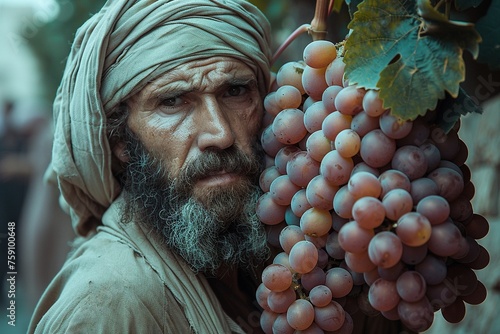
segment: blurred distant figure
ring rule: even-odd
[[[28,188],[31,175],[32,167],[27,158],[27,153],[29,145],[30,135],[34,129],[29,126],[25,128],[15,124],[14,119],[14,114],[17,110],[14,101],[8,100],[3,103],[0,115],[1,120],[0,135],[0,258],[4,260],[7,259],[7,235],[9,222],[16,222],[16,233],[24,199]],[[5,280],[6,266],[2,266],[1,273],[1,282],[0,286],[2,290],[5,285]],[[16,253],[16,260],[20,260],[20,255]],[[5,295],[2,293],[2,304]]]
[[[44,174],[51,160],[53,133],[53,127],[47,124],[39,132],[34,139],[29,154],[29,159],[33,167],[32,172],[32,180],[28,190],[20,219],[20,223],[23,227],[21,238],[22,242],[19,246],[23,254],[23,260],[21,269],[23,289],[25,292],[26,310],[30,315],[43,292],[62,265],[70,249],[70,242],[75,236],[70,221],[70,217],[62,209],[59,200],[59,192],[56,181],[45,179]]]

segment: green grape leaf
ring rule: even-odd
[[[354,13],[357,11],[358,7],[358,5],[364,0],[345,0],[346,5],[347,4],[350,17],[353,18]]]
[[[352,31],[345,44],[345,73],[350,82],[369,89],[379,89],[386,108],[391,108],[392,114],[406,120],[412,120],[436,107],[438,100],[444,98],[447,91],[452,97],[458,97],[459,85],[465,78],[465,66],[462,56],[464,48],[477,56],[478,44],[481,38],[474,29],[473,25],[450,21],[432,7],[428,0],[397,0],[391,1],[363,0],[348,27]]]
[[[455,0],[454,2],[455,8],[457,11],[461,11],[466,10],[471,8],[475,8],[479,6],[483,1],[484,0]]]
[[[476,23],[476,28],[483,38],[483,42],[480,46],[480,50],[478,60],[478,62],[489,64],[490,69],[495,70],[500,70],[500,25],[497,18],[500,16],[500,1],[495,0],[491,3],[485,16],[481,17]]]
[[[453,128],[457,120],[463,115],[470,113],[475,113],[482,114],[483,110],[480,105],[461,88],[460,87],[459,93],[457,98],[454,98],[449,95],[446,96],[446,98],[440,101],[438,107],[439,113],[438,113],[435,121],[436,125],[442,129],[447,133]]]

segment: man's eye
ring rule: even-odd
[[[160,105],[164,107],[174,107],[178,104],[180,103],[180,99],[176,97],[172,97],[168,98],[165,98],[160,101]]]
[[[242,95],[246,92],[246,88],[243,86],[230,86],[227,93],[230,96],[238,96]]]

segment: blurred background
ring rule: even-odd
[[[73,236],[69,217],[60,209],[57,188],[52,184],[42,182],[43,175],[50,161],[52,136],[52,104],[76,29],[103,5],[104,0],[0,0],[0,231],[0,262],[6,259],[7,222],[16,222],[16,267],[18,273],[16,284],[16,327],[9,326],[4,314],[8,301],[6,297],[8,288],[4,275],[1,282],[0,333],[25,333],[31,313],[43,290],[62,264]],[[497,129],[500,124],[500,78],[499,71],[474,61],[466,53],[467,75],[463,87],[485,107],[484,116],[469,115],[461,128],[461,136],[469,147],[469,164],[477,190],[474,202],[475,211],[488,217],[491,224],[491,233],[481,242],[493,256],[499,247],[497,241],[500,174],[500,154],[497,149],[500,145],[500,136]],[[497,290],[500,273],[492,255],[492,264],[478,275],[491,291],[485,304],[472,307],[466,321],[458,325],[449,325],[438,319],[428,332],[445,333],[452,331],[490,333],[498,332],[500,324],[496,315],[499,299]],[[300,25],[311,22],[314,12],[315,0],[253,0],[255,4],[265,12],[273,28],[273,46],[274,50]],[[334,42],[342,41],[348,31],[346,27],[350,19],[347,7],[343,6],[340,12],[332,14],[329,24],[327,38]],[[312,40],[306,33],[292,43],[273,66],[276,71],[284,62],[301,60],[303,48]],[[500,0],[485,0],[485,4],[472,13],[473,20],[482,15],[490,3]],[[0,272],[5,275],[6,265],[2,264]]]

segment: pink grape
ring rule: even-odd
[[[377,267],[371,260],[369,256],[367,251],[362,252],[358,253],[353,253],[346,251],[344,259],[349,268],[356,272],[361,273],[367,272],[372,270]]]
[[[312,133],[308,137],[306,141],[306,150],[309,155],[316,161],[321,162],[323,158],[331,149],[331,142],[324,134],[322,130],[318,130]]]
[[[286,174],[286,168],[288,163],[296,153],[301,152],[301,150],[296,146],[291,145],[287,145],[278,150],[275,156],[275,165],[280,174]]]
[[[380,129],[376,129],[371,131],[364,136],[361,141],[360,155],[364,162],[373,167],[378,168],[388,164],[391,160],[396,150],[396,144],[394,139],[387,137]]]
[[[365,111],[361,111],[355,115],[352,119],[351,124],[351,129],[355,131],[361,138],[371,131],[379,128],[379,122],[378,118],[369,116]]]
[[[441,155],[438,148],[431,142],[430,141],[426,141],[421,145],[419,147],[423,152],[426,158],[428,167],[426,172],[428,173],[434,170],[438,167],[441,160]]]
[[[368,172],[378,177],[380,176],[380,173],[378,169],[370,166],[363,162],[360,162],[356,163],[351,173],[351,175],[355,175],[354,174],[361,171]]]
[[[326,40],[316,40],[306,45],[303,51],[303,59],[307,66],[315,68],[326,68],[337,56],[337,51],[334,43]]]
[[[338,186],[336,186],[327,181],[323,175],[317,175],[310,181],[306,188],[306,196],[307,200],[313,207],[324,210],[329,210],[333,209],[333,200],[335,195],[338,190]]]
[[[351,194],[356,198],[361,198],[367,196],[378,198],[382,191],[382,187],[379,180],[376,176],[371,173],[362,171],[351,175],[348,184],[348,189]]]
[[[315,323],[322,329],[328,331],[335,331],[341,328],[344,322],[345,318],[345,312],[341,305],[335,301],[331,301],[328,305],[321,307],[314,307],[314,313]]]
[[[267,192],[270,190],[270,186],[273,181],[279,176],[281,175],[276,167],[277,166],[272,165],[272,166],[267,167],[261,174],[259,178],[259,185],[261,189],[265,192]]]
[[[396,221],[403,215],[408,212],[412,211],[413,206],[413,202],[411,196],[408,191],[401,189],[394,189],[390,191],[383,197],[382,202],[386,211],[386,217],[391,220]]]
[[[319,172],[327,181],[336,186],[340,186],[346,184],[348,181],[354,165],[353,159],[341,156],[337,150],[333,150],[326,154],[322,161],[320,165]]]
[[[403,251],[401,259],[402,262],[409,265],[414,265],[420,263],[426,256],[428,252],[427,245],[425,244],[416,247],[408,246],[404,244],[403,245]]]
[[[443,129],[438,128],[434,128],[431,132],[430,137],[433,141],[439,150],[441,154],[441,158],[444,160],[452,160],[458,153],[460,149],[460,140],[456,131],[451,130],[446,134]]]
[[[383,106],[383,102],[381,98],[380,100],[379,93],[379,91],[369,89],[364,95],[362,103],[363,109],[369,116],[373,117],[377,117],[382,115],[386,110]]]
[[[353,130],[349,129],[345,129],[340,132],[337,136],[335,142],[335,148],[340,155],[347,158],[351,158],[359,152],[361,140],[359,135]]]
[[[308,155],[306,151],[301,151],[294,154],[291,158],[286,167],[286,172],[290,178],[292,182],[301,187],[306,187],[309,182],[317,175],[319,175],[320,163],[313,159]]]
[[[271,193],[267,192],[262,195],[259,199],[256,206],[256,213],[258,217],[261,222],[267,225],[275,225],[281,223],[285,219],[286,206],[278,205],[272,198]]]
[[[266,111],[266,113],[274,118],[283,108],[280,107],[277,100],[275,91],[271,91],[273,92],[268,93],[264,99],[263,104],[264,102],[264,107]]]
[[[445,278],[447,273],[447,269],[446,264],[444,260],[433,255],[429,253],[424,259],[415,266],[415,270],[420,273],[425,280],[428,285],[435,285],[441,283]]]
[[[358,223],[360,227],[367,229],[373,229],[381,225],[385,218],[385,209],[382,203],[379,199],[374,197],[367,196],[358,199],[354,204],[352,208],[352,215],[354,220]]]
[[[332,112],[326,109],[322,101],[316,101],[305,110],[303,120],[303,124],[306,130],[310,133],[317,131],[322,129],[322,124],[327,116]]]
[[[277,204],[287,206],[291,203],[291,200],[294,194],[302,188],[293,183],[290,179],[288,175],[280,175],[271,183],[269,192],[270,192],[272,198]]]
[[[256,291],[256,300],[259,305],[260,306],[265,310],[270,310],[270,309],[267,303],[267,298],[271,290],[267,288],[264,284],[265,283],[260,283]]]
[[[289,85],[285,85],[278,88],[274,96],[276,103],[281,109],[281,110],[285,109],[294,108],[299,108],[302,103],[302,95],[300,91],[297,87]]]
[[[373,229],[367,229],[363,228],[355,221],[350,221],[341,228],[338,234],[338,240],[340,245],[345,251],[355,253],[359,253],[364,252],[368,250],[368,246],[375,234]]]
[[[261,315],[260,320],[260,325],[263,330],[265,334],[273,334],[272,330],[273,324],[279,315],[278,313],[273,312],[269,310],[264,310]]]
[[[312,290],[317,286],[325,284],[326,277],[326,273],[325,272],[321,267],[317,266],[314,269],[309,272],[302,274],[300,280],[302,286],[306,291],[310,291],[309,295],[311,296]],[[312,300],[311,301],[315,306],[317,306]],[[330,301],[331,299],[331,291],[330,293]]]
[[[302,274],[306,273],[312,270],[316,265],[318,261],[318,250],[314,244],[309,241],[305,240],[303,241],[298,241],[291,249],[289,255],[289,259],[290,265],[295,272]]]
[[[322,124],[322,130],[325,136],[331,141],[335,141],[337,136],[341,131],[346,129],[350,129],[352,120],[352,116],[343,114],[338,111],[334,111],[327,115]]]
[[[275,157],[279,150],[280,150],[286,145],[278,141],[278,140],[272,129],[272,124],[271,124],[265,128],[262,132],[261,137],[261,144],[265,153],[271,157]]]
[[[417,204],[416,208],[416,212],[420,213],[426,217],[432,225],[440,224],[447,220],[450,214],[450,207],[448,201],[442,197],[437,195],[431,195],[421,199]]]
[[[332,294],[331,290],[327,286],[322,284],[318,284],[311,289],[309,293],[309,298],[312,304],[316,307],[323,307],[329,304],[332,300]]]
[[[292,287],[290,287],[283,291],[275,291],[271,290],[268,296],[267,304],[268,304],[270,310],[277,313],[285,313],[288,309],[291,304],[296,300],[296,296],[295,291]]]
[[[281,66],[276,75],[276,82],[279,87],[286,85],[290,85],[296,87],[304,95],[305,91],[302,85],[302,77],[305,66],[305,64],[297,61],[292,61],[286,63]]]
[[[416,271],[406,271],[399,277],[396,283],[397,291],[398,295],[404,300],[408,302],[416,302],[425,296],[426,290],[426,282],[423,276]]]
[[[339,267],[333,267],[326,272],[325,284],[329,289],[333,298],[340,298],[348,295],[351,291],[354,285],[353,281],[352,276],[348,271],[343,268]]]
[[[278,141],[284,144],[295,144],[302,140],[306,134],[307,130],[303,122],[304,118],[304,113],[300,109],[292,108],[288,108],[290,109],[285,109],[278,113],[272,124],[272,130],[276,137]]]
[[[321,100],[322,95],[324,90],[328,87],[325,77],[326,68],[314,68],[307,65],[304,68],[302,75],[302,85],[306,93],[311,97],[317,101]]]
[[[414,180],[424,176],[426,172],[427,168],[427,161],[424,152],[419,148],[415,146],[408,145],[398,148],[393,156],[391,164],[392,168],[400,171],[407,175],[410,180]]]
[[[376,310],[381,311],[388,311],[392,309],[398,305],[400,298],[397,292],[396,282],[386,280],[379,278],[371,285],[369,289],[368,296],[370,303]]]
[[[335,85],[339,86],[343,86],[343,76],[344,72],[345,64],[342,57],[336,57],[326,68],[325,75],[325,79],[328,85],[331,86]]]
[[[297,226],[291,225],[293,226],[287,226],[282,229],[279,236],[279,241],[282,249],[287,253],[289,253],[293,245],[299,241],[304,240],[305,240],[304,234],[300,228],[301,227]]]
[[[407,302],[402,299],[398,305],[398,313],[402,322],[411,330],[415,331],[420,332],[427,330],[431,325],[433,323],[434,317],[433,309],[428,299],[425,297],[416,302]]]
[[[314,308],[310,302],[304,299],[296,299],[290,306],[287,311],[287,321],[294,329],[299,330],[304,330],[309,327],[313,323],[314,319]]]
[[[284,266],[277,264],[271,264],[265,268],[262,273],[262,282],[269,290],[279,292],[284,291],[290,287],[292,282],[292,274],[289,269]]]
[[[329,256],[334,259],[343,259],[345,255],[345,251],[340,245],[338,241],[338,232],[333,231],[328,235],[327,242],[325,246],[325,248]]]
[[[450,168],[445,167],[441,167],[436,169],[428,174],[428,178],[432,179],[438,186],[439,191],[439,195],[443,197],[450,202],[457,198],[461,193],[464,187],[464,183],[463,178],[458,172]]]
[[[409,246],[416,247],[420,246],[426,243],[430,238],[432,229],[431,224],[427,218],[423,215],[417,212],[408,212],[400,217],[397,222],[396,233],[403,243]]]
[[[272,334],[276,333],[283,334],[294,334],[295,329],[291,327],[288,322],[286,317],[286,313],[280,313],[276,318],[272,325],[272,329],[270,333]]]
[[[392,115],[390,111],[386,111],[380,116],[379,120],[379,124],[380,128],[384,133],[386,135],[391,138],[396,139],[400,139],[406,137],[410,132],[414,123],[410,121],[404,121],[393,115]]]
[[[332,225],[331,216],[328,210],[324,210],[317,208],[313,207],[304,212],[304,213],[300,218],[300,227],[305,235],[316,236],[322,236],[328,233]]]
[[[437,195],[439,191],[437,186],[434,181],[426,177],[422,177],[414,180],[411,182],[411,186],[410,193],[412,197],[414,203],[418,203],[422,199],[428,196]]]
[[[391,267],[397,263],[401,258],[403,249],[402,248],[402,244],[400,240],[397,235],[391,232],[387,231],[383,231],[376,234],[369,243],[368,250],[368,254],[372,262],[376,265],[383,268],[387,268]]]
[[[389,169],[381,173],[379,177],[379,181],[381,185],[382,189],[380,196],[382,198],[390,191],[394,189],[401,189],[405,190],[410,193],[411,189],[411,182],[405,174],[398,170],[393,169]]]
[[[460,231],[453,222],[445,221],[444,223],[432,226],[432,230],[431,235],[428,241],[428,247],[430,251],[439,256],[450,256],[454,254],[459,250],[461,234]]]
[[[421,117],[419,117],[412,122],[411,131],[405,137],[398,140],[397,142],[399,147],[409,145],[419,146],[425,143],[428,138],[430,134],[430,128],[426,120]]]
[[[330,112],[336,111],[335,105],[334,103],[335,99],[338,94],[343,88],[342,86],[334,85],[326,88],[322,95],[321,101],[323,102],[325,109],[329,111]]]
[[[386,280],[392,281],[396,281],[401,275],[403,273],[408,270],[404,263],[402,261],[398,261],[395,265],[392,266],[387,268],[377,267],[377,270],[380,277]]]
[[[296,192],[294,196],[292,197],[290,206],[292,211],[296,216],[300,218],[306,210],[307,210],[313,206],[308,202],[307,198],[306,189],[301,189],[297,192]]]
[[[273,264],[279,264],[284,266],[290,270],[292,270],[292,269],[289,263],[289,255],[285,252],[280,252],[275,256],[273,260]]]
[[[352,218],[352,210],[353,206],[357,199],[349,193],[347,185],[345,185],[340,187],[334,197],[333,206],[335,212],[339,217],[348,219]]]
[[[365,89],[359,88],[355,85],[351,85],[346,87],[339,92],[335,99],[335,105],[336,109],[343,114],[353,116],[363,110],[362,103],[365,92]]]

